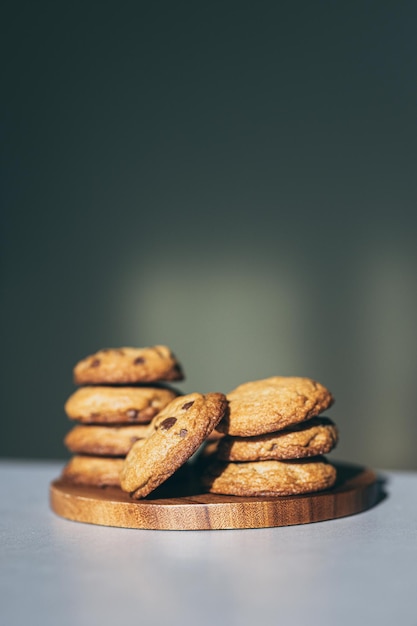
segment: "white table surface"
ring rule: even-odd
[[[63,464],[1,461],[0,469],[0,623],[9,626],[32,624],[45,626],[142,624],[146,626],[164,624],[204,626],[210,624],[241,626],[260,624],[342,626],[350,624],[417,626],[417,473],[384,471],[386,498],[372,509],[352,517],[300,526],[257,530],[172,531],[130,530],[89,525],[61,519],[48,509],[48,490],[50,481],[57,477]]]

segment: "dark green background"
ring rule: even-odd
[[[417,467],[415,443],[417,437],[416,134],[416,2],[363,1],[357,2],[12,2],[3,4],[1,112],[2,273],[1,340],[3,359],[0,453],[12,457],[65,457],[62,438],[69,427],[62,408],[66,398],[73,390],[71,369],[77,360],[101,347],[166,343],[174,349],[188,374],[183,391],[226,391],[246,380],[277,374],[309,375],[329,386],[337,400],[329,415],[340,425],[341,441],[337,456],[385,467]]]

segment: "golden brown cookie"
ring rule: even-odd
[[[111,426],[77,425],[65,436],[64,443],[71,452],[91,455],[116,456],[126,456],[133,444],[137,441],[143,439],[147,436],[149,428],[148,425]]]
[[[115,349],[104,349],[81,360],[74,368],[74,380],[76,384],[123,384],[146,383],[160,381],[174,381],[183,380],[183,374],[180,364],[167,346],[158,346],[139,348],[126,347]]]
[[[314,459],[291,461],[279,461],[275,460],[239,463],[223,463],[219,461],[212,463],[207,467],[203,476],[203,482],[209,492],[221,494],[241,496],[283,496],[309,493],[330,488],[336,481],[336,469],[322,457],[315,457]]]
[[[240,461],[281,460],[305,458],[329,453],[336,446],[338,439],[338,433],[336,427],[330,419],[317,417],[284,430],[253,437],[235,437],[225,436],[219,441],[217,449],[217,457],[224,461]]]
[[[86,485],[98,487],[111,486],[120,486],[120,480],[119,476],[125,459],[88,456],[77,456],[71,458],[62,471],[62,478],[70,482],[81,485]]]
[[[224,414],[227,404],[225,396],[220,393],[209,393],[205,395],[193,393],[175,399],[156,416],[150,426],[150,434],[148,438],[133,445],[125,460],[124,466],[121,474],[121,485],[123,490],[129,492],[133,497],[138,499],[146,496],[163,482],[191,457],[208,435],[216,426]]]
[[[323,412],[334,402],[331,394],[323,385],[308,378],[275,376],[270,378],[244,383],[226,395],[229,402],[229,411],[216,429],[233,436],[249,437],[276,431],[304,421]]]
[[[84,423],[109,424],[149,423],[155,415],[179,394],[174,390],[162,387],[121,387],[87,386],[79,389],[69,397],[65,405],[65,410],[69,418]]]

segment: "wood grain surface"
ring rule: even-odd
[[[328,520],[355,514],[364,511],[377,503],[381,496],[378,478],[372,470],[357,465],[332,462],[337,468],[338,476],[337,483],[332,489],[307,495],[278,497],[240,497],[202,493],[193,482],[192,468],[180,471],[145,499],[137,501],[117,488],[95,488],[76,485],[57,479],[50,484],[50,502],[52,510],[61,517],[75,521],[115,527],[162,530],[194,530],[260,528],[286,526]]]

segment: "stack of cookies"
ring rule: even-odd
[[[133,444],[146,438],[151,420],[180,394],[164,382],[183,380],[182,368],[169,348],[164,345],[145,348],[126,348],[102,350],[80,361],[74,368],[74,382],[81,387],[70,396],[65,405],[67,416],[79,423],[65,437],[64,443],[74,455],[65,467],[62,475],[65,480],[78,484],[97,486],[120,486],[120,474],[126,457]]]
[[[332,421],[319,415],[333,404],[333,396],[324,386],[308,378],[278,376],[242,384],[227,395],[216,393],[181,395],[165,383],[183,379],[182,367],[166,345],[146,348],[126,348],[102,350],[80,361],[74,368],[74,379],[79,388],[66,402],[65,409],[69,418],[79,422],[66,436],[65,445],[74,454],[63,470],[62,479],[77,484],[98,487],[111,486],[120,487],[136,499],[145,497],[178,471],[197,450],[214,446],[215,450],[203,455],[203,462],[192,464],[193,473],[200,475],[203,469],[202,482],[205,490],[213,493],[238,496],[284,496],[314,492],[331,487],[336,481],[336,469],[323,457],[337,444],[338,432]]]
[[[321,455],[329,453],[337,443],[338,435],[336,427],[329,419],[317,416],[333,404],[333,396],[324,386],[308,378],[290,377],[273,377],[242,384],[227,395],[229,412],[218,425],[217,430],[225,434],[216,445],[214,450],[205,461],[206,468],[203,479],[206,488],[214,493],[242,496],[282,496],[314,492],[331,487],[336,479],[336,469]]]

